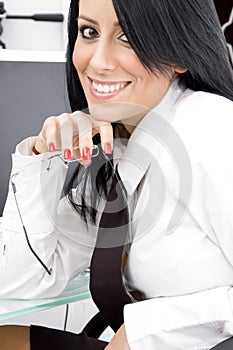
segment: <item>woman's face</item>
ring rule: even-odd
[[[156,105],[163,98],[177,74],[175,70],[165,75],[159,72],[155,75],[149,74],[137,57],[135,53],[129,44],[120,26],[111,0],[79,0],[78,34],[73,54],[73,61],[83,88],[89,107],[109,103],[123,103],[140,105],[150,109]],[[114,122],[117,117],[110,113],[108,121]],[[122,116],[118,119],[123,119],[127,116]]]

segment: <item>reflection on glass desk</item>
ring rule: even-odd
[[[12,318],[18,316],[23,315],[37,311],[39,311],[54,307],[61,305],[70,303],[90,298],[89,285],[89,272],[83,272],[70,282],[66,289],[58,296],[53,298],[39,299],[26,300],[18,299],[0,299],[0,321]]]

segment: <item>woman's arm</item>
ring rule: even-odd
[[[0,297],[37,298],[59,294],[66,286],[69,281],[89,264],[95,241],[96,226],[87,227],[80,217],[68,203],[65,198],[60,199],[67,169],[64,160],[69,161],[73,156],[86,167],[91,165],[91,151],[93,144],[92,136],[99,132],[103,148],[106,141],[112,143],[112,127],[110,123],[96,121],[85,113],[75,112],[71,114],[65,113],[59,116],[53,116],[46,119],[40,132],[36,138],[26,140],[17,147],[16,153],[12,155],[13,163],[9,186],[9,192],[3,215],[0,242],[0,250],[1,254],[0,265],[1,284]],[[36,155],[32,151],[33,145],[42,154]],[[35,256],[36,253],[46,266],[46,270]],[[24,231],[25,226],[29,242]]]
[[[56,295],[64,289],[69,281],[79,272],[88,266],[92,250],[91,246],[82,242],[79,235],[66,230],[66,225],[64,212],[71,215],[72,210],[64,199],[61,212],[57,212],[64,181],[67,170],[62,160],[57,157],[50,159],[53,154],[48,152],[42,155],[34,156],[29,155],[36,138],[31,138],[22,142],[17,148],[16,153],[12,155],[13,164],[9,184],[9,191],[2,219],[0,238],[0,250],[1,254],[0,265],[1,286],[0,291],[0,297],[32,298]],[[20,214],[32,248],[44,263],[51,271],[51,275],[48,274],[30,250],[23,228]],[[72,214],[76,224],[75,226],[85,237],[86,231],[85,226],[78,215]],[[20,211],[19,215],[17,203]]]
[[[125,350],[130,350],[130,349],[127,338],[125,329],[125,325],[123,324],[118,330],[109,343],[105,348],[105,350],[120,350],[118,349]]]
[[[233,168],[232,156],[233,152],[233,141],[232,137],[233,123],[233,104],[225,99],[208,94],[198,93],[187,98],[177,109],[177,119],[174,118],[174,124],[187,149],[192,166],[192,194],[186,217],[189,223],[183,231],[190,242],[198,230],[202,233],[203,238],[207,237],[214,250],[218,248],[218,255],[210,254],[212,250],[203,251],[203,263],[210,261],[208,266],[203,265],[203,271],[200,265],[202,261],[195,253],[195,247],[191,247],[194,251],[186,249],[187,241],[179,241],[179,234],[183,228],[181,224],[170,235],[164,232],[164,238],[167,242],[172,236],[186,254],[186,260],[179,260],[175,243],[171,251],[177,259],[172,259],[167,250],[162,250],[161,254],[170,265],[174,262],[174,269],[169,268],[167,274],[163,274],[163,266],[153,264],[153,258],[158,263],[156,246],[147,244],[148,250],[139,249],[139,240],[137,246],[137,251],[139,263],[143,264],[143,256],[150,256],[151,264],[140,270],[140,278],[141,288],[145,288],[144,292],[148,295],[147,286],[142,284],[143,274],[146,268],[152,272],[146,276],[153,276],[149,280],[145,278],[147,285],[151,284],[160,296],[125,306],[124,313],[125,328],[129,345],[131,350],[147,349],[184,350],[209,349],[229,337],[233,336],[233,291],[230,278],[233,264],[232,252],[233,242]],[[196,284],[196,291],[184,278],[184,273],[189,270],[187,279]],[[162,289],[159,282],[166,281],[167,291]],[[170,296],[173,292],[174,275],[177,276],[174,286],[175,295],[180,294],[179,296]],[[155,238],[158,233],[155,228],[153,233]],[[190,214],[194,220],[188,220]],[[133,268],[138,268],[132,265],[131,269],[133,275]],[[159,281],[153,275],[161,277]],[[190,255],[192,262],[187,259]],[[202,249],[201,243],[198,248]]]

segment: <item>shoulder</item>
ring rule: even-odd
[[[223,125],[223,121],[224,122],[232,123],[233,117],[233,101],[221,96],[214,94],[200,91],[196,92],[190,90],[186,90],[177,101],[175,105],[175,123],[179,124],[179,122],[190,124],[209,126],[215,124]]]
[[[189,150],[195,153],[211,152],[217,149],[225,149],[225,151],[228,147],[231,153],[233,149],[233,102],[221,96],[205,92],[195,92],[190,90],[186,90],[177,101],[175,105],[175,109],[174,118],[172,124],[176,131],[183,141]]]

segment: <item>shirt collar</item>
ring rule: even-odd
[[[173,83],[163,98],[139,123],[132,134],[126,148],[118,162],[118,171],[120,176],[129,195],[131,195],[136,189],[149,167],[155,157],[155,153],[150,150],[156,148],[156,143],[158,143],[158,133],[163,132],[165,129],[167,124],[171,119],[174,112],[174,105],[177,100],[182,94],[184,90],[179,86],[179,82],[177,78]],[[162,127],[163,131],[160,130]]]

